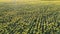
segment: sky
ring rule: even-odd
[[[26,2],[27,1],[37,1],[39,0],[15,0],[17,1],[23,2],[21,1],[25,2],[24,1]],[[9,2],[14,1],[14,0],[0,0],[0,2]]]
[[[15,0],[20,2],[28,2],[28,1],[42,1],[42,0]],[[0,2],[11,2],[14,1],[14,0],[0,0]],[[43,1],[45,1],[43,0]],[[52,1],[54,1],[52,0]],[[57,1],[58,1],[58,0]]]
[[[0,0],[0,2],[16,2],[14,1],[19,2],[23,2],[27,3],[30,2],[35,3],[36,1],[36,3],[41,1],[43,0]]]

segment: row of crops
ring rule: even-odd
[[[60,34],[60,5],[56,5],[50,4],[51,5],[37,4],[32,5],[30,4],[21,4],[17,5],[9,4],[0,4],[0,34]]]

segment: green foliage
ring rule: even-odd
[[[24,4],[19,4],[15,5],[11,4],[0,4],[0,34],[60,34],[60,5],[56,5],[50,4],[51,5],[37,4],[38,5],[34,4],[36,5]]]

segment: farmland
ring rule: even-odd
[[[0,3],[0,34],[60,34],[60,5],[50,4],[16,4],[4,3]]]

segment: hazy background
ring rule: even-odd
[[[47,3],[45,4],[50,3],[60,4],[60,0],[0,0],[0,2],[5,2],[10,3],[8,2],[12,3],[16,2],[17,3],[31,3],[33,4],[36,3],[34,4],[39,3]]]
[[[0,2],[10,2],[14,1],[21,2],[36,2],[39,1],[37,2],[42,1],[60,1],[60,0],[0,0]]]

